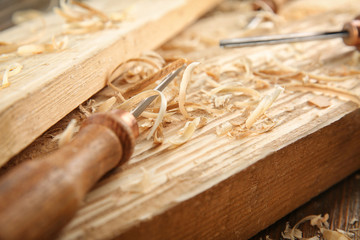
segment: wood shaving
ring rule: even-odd
[[[54,140],[58,142],[58,147],[64,146],[64,145],[68,143],[72,140],[75,133],[79,131],[79,126],[77,126],[77,123],[76,119],[72,119],[69,123],[65,130],[61,133],[54,137],[53,140]]]
[[[157,128],[161,123],[166,111],[167,105],[166,99],[163,93],[159,91],[155,90],[147,90],[145,91],[140,93],[129,99],[117,107],[126,111],[130,111],[131,109],[135,107],[141,102],[147,98],[156,95],[160,96],[161,101],[160,106],[159,113],[152,128],[151,129],[147,137],[148,140],[154,133]]]
[[[321,109],[326,108],[330,106],[331,106],[331,102],[330,101],[327,97],[322,96],[318,96],[314,98],[313,98],[307,102],[310,103],[308,104],[314,105],[319,108]]]
[[[222,136],[230,132],[233,128],[233,124],[229,122],[226,122],[216,127],[216,133],[218,136]]]
[[[310,224],[319,228],[320,232],[321,233],[324,240],[351,240],[350,236],[353,236],[353,234],[349,232],[346,232],[342,230],[339,230],[335,231],[327,229],[329,226],[328,220],[330,215],[326,214],[325,214],[323,218],[321,215],[313,215],[307,216],[305,217],[295,224],[293,228],[290,228],[290,226],[288,222],[286,223],[286,227],[284,231],[282,233],[283,238],[292,240],[299,239],[314,240],[318,240],[319,238],[318,236],[314,236],[309,238],[303,238],[302,236],[302,232],[298,229],[299,225],[307,221],[310,221]]]
[[[154,134],[154,144],[162,144],[164,141],[163,127],[160,125],[156,130]]]
[[[132,96],[140,92],[148,86],[153,83],[154,83],[158,80],[162,79],[170,73],[184,65],[187,61],[186,59],[182,58],[180,58],[170,63],[166,66],[152,75],[134,84],[123,93],[124,96]]]
[[[291,228],[289,222],[287,222],[286,225],[285,229],[281,234],[283,238],[287,239],[294,240],[295,238],[302,239],[302,231],[294,227],[295,228]]]
[[[112,27],[114,23],[121,22],[125,20],[128,14],[128,8],[122,12],[118,12],[110,14],[109,16],[103,12],[97,9],[92,7],[86,3],[74,0],[60,0],[59,4],[60,7],[54,7],[54,12],[65,20],[64,29],[64,33],[69,34],[80,34],[89,33],[97,31],[104,29],[108,27]]]
[[[121,186],[122,190],[127,192],[136,193],[146,193],[150,191],[153,186],[150,175],[150,172],[144,168],[142,167],[141,166],[142,175],[141,179],[138,182],[130,184],[130,185]]]
[[[174,145],[172,146],[178,146],[183,144],[187,142],[193,135],[200,123],[200,117],[198,117],[194,119],[194,120],[186,122],[186,123],[183,130],[183,134],[175,138],[170,140],[170,143]]]
[[[265,95],[261,101],[259,103],[255,109],[250,115],[246,121],[246,128],[250,129],[251,127],[255,122],[267,109],[271,107],[272,103],[276,100],[283,91],[284,90],[282,87],[278,86],[276,86],[274,90],[271,94]]]
[[[68,36],[65,36],[62,40],[58,41],[56,39],[54,35],[52,38],[52,46],[54,50],[63,50],[67,48],[69,40]]]
[[[230,94],[226,94],[228,95],[218,96],[214,96],[213,99],[214,104],[215,108],[223,107],[231,98],[233,96]]]
[[[116,102],[116,97],[112,97],[108,99],[99,105],[97,109],[97,112],[106,112],[112,109],[112,108]]]
[[[181,81],[179,91],[179,109],[182,115],[187,119],[191,118],[187,111],[186,110],[185,106],[186,96],[186,91],[189,81],[190,83],[192,72],[194,71],[195,67],[199,65],[201,63],[197,62],[193,62],[187,66],[183,74],[182,80]]]
[[[44,53],[46,51],[46,47],[45,44],[27,44],[29,45],[24,45],[19,47],[17,50],[17,54],[20,56],[29,56],[31,55]]]
[[[211,95],[221,92],[232,92],[230,93],[238,92],[243,93],[247,95],[251,96],[255,99],[257,99],[260,97],[260,93],[257,91],[253,89],[248,87],[230,86],[219,86],[219,87],[212,89],[210,92]]]
[[[1,89],[5,88],[10,86],[9,77],[13,76],[17,74],[21,71],[23,67],[22,65],[18,63],[14,63],[14,64],[7,66],[5,72],[3,73],[2,82],[0,88]]]

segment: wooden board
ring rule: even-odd
[[[0,67],[2,71],[10,64],[17,62],[24,66],[23,70],[17,75],[10,78],[11,86],[0,91],[0,129],[2,140],[0,144],[0,166],[29,144],[51,126],[95,93],[106,85],[106,74],[112,70],[115,66],[129,58],[138,56],[142,51],[151,49],[156,47],[178,32],[195,19],[213,7],[220,0],[203,1],[199,0],[195,1],[180,0],[176,1],[138,1],[134,3],[127,1],[110,1],[95,1],[88,3],[106,12],[112,12],[121,11],[130,7],[128,19],[113,28],[91,34],[69,36],[69,46],[65,51],[49,54],[43,54],[27,57],[12,57],[0,62]],[[63,20],[55,14],[45,15],[46,27],[43,31],[39,20],[21,25],[0,33],[0,41],[13,42],[17,43],[26,40],[39,34],[39,41],[43,43],[51,42],[51,36],[59,36],[62,31]],[[34,28],[39,29],[33,33]]]
[[[126,164],[110,173],[89,193],[77,215],[62,233],[59,239],[246,239],[342,179],[360,167],[359,155],[360,123],[359,118],[360,112],[357,104],[331,97],[331,106],[322,110],[308,104],[308,100],[314,98],[314,93],[285,92],[266,113],[279,123],[272,131],[235,140],[226,136],[216,136],[216,127],[225,122],[238,117],[239,113],[235,111],[211,120],[206,126],[196,131],[194,137],[187,143],[172,150],[168,141],[157,147],[151,141],[147,141],[141,136],[132,159]],[[194,60],[201,61],[203,66],[210,66],[214,63],[222,64],[246,56],[251,60],[254,68],[267,65],[267,56],[278,55],[286,66],[294,66],[298,62],[305,64],[317,64],[337,69],[348,66],[355,54],[352,48],[344,46],[340,40],[325,41],[320,44],[315,42],[292,45],[228,50],[220,49],[216,46],[217,38],[244,33],[241,28],[251,15],[244,15],[226,10],[226,5],[222,5],[219,10],[209,14],[159,50],[165,56],[184,56]],[[341,28],[342,22],[352,19],[359,3],[349,1],[354,7],[336,5],[334,0],[324,8],[319,8],[308,17],[289,18],[288,22],[279,24],[282,32],[300,30],[328,30]],[[356,94],[360,94],[359,76],[354,74],[351,78],[335,84]],[[313,5],[321,3],[308,1],[294,1],[295,10],[315,9]],[[41,155],[41,146],[34,145],[16,158],[20,161],[30,154]],[[164,133],[165,137],[174,135],[185,122],[181,122],[167,129]],[[80,113],[74,113],[58,124],[66,125],[69,119]],[[55,129],[51,129],[42,139],[43,144]],[[194,46],[193,37],[199,35],[201,40]],[[283,11],[291,12],[291,4]],[[264,32],[274,32],[269,28],[264,28]],[[247,31],[249,35],[256,32]]]
[[[353,235],[352,239],[358,240],[360,236],[359,230],[360,226],[359,220],[360,216],[360,171],[358,171],[353,174],[310,201],[292,212],[268,228],[252,237],[250,240],[259,240],[260,238],[265,239],[267,235],[272,239],[281,239],[281,234],[284,230],[288,221],[292,227],[293,226],[304,217],[315,214],[322,214],[329,213],[329,223],[331,229],[341,229]],[[314,227],[309,224],[303,224],[298,228],[303,232],[303,236],[308,237],[318,235],[318,228]]]

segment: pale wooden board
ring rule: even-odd
[[[315,96],[311,93],[296,93],[286,92],[277,100],[267,114],[278,121],[278,125],[270,132],[237,140],[224,136],[220,137],[216,135],[215,128],[224,122],[239,116],[237,111],[210,121],[208,125],[196,131],[194,136],[187,144],[171,150],[169,142],[157,147],[140,136],[133,158],[126,164],[110,173],[87,195],[83,205],[71,223],[62,231],[61,239],[246,239],[291,211],[360,167],[359,154],[360,126],[359,117],[360,113],[357,104],[331,97],[331,107],[321,110],[307,104],[308,100]],[[320,44],[316,42],[293,45],[227,50],[219,49],[216,45],[218,39],[231,35],[235,36],[241,32],[236,30],[252,15],[230,14],[215,12],[202,19],[164,46],[158,51],[167,56],[185,56],[192,60],[199,60],[205,66],[215,63],[222,64],[237,58],[246,56],[252,60],[255,68],[266,63],[267,56],[277,54],[282,58],[285,65],[292,66],[299,62],[312,64],[320,59],[325,66],[331,66],[335,69],[348,65],[354,53],[352,48],[344,46],[340,40],[325,41]],[[312,5],[321,4],[313,1],[295,1],[286,10],[305,8],[313,10],[309,17],[291,21],[288,26],[282,25],[280,31],[339,29],[343,22],[355,17],[358,1],[348,1],[355,5],[349,9],[347,5],[342,8],[334,0],[324,8],[314,9]],[[360,95],[359,75],[336,85]],[[184,122],[169,126],[164,133],[169,139],[183,126]],[[143,169],[149,172],[149,179],[139,192],[133,186],[144,179]],[[202,37],[195,49],[192,40],[195,31]],[[294,48],[300,51],[294,55]],[[263,32],[273,32],[270,28]],[[66,122],[77,112],[62,122]],[[294,18],[298,12],[294,11]],[[176,44],[179,49],[173,48]],[[358,65],[352,67],[359,69]]]
[[[17,62],[25,66],[19,75],[10,77],[11,86],[0,91],[0,130],[2,139],[0,143],[0,166],[29,144],[51,126],[99,90],[104,87],[106,74],[123,61],[132,57],[138,56],[140,52],[157,47],[195,19],[213,7],[219,0],[204,1],[200,0],[194,1],[179,0],[173,1],[158,0],[154,1],[121,1],[109,0],[107,1],[94,1],[88,3],[107,13],[130,9],[128,19],[113,28],[91,34],[69,36],[69,45],[67,49],[61,52],[25,57],[13,57],[6,61],[0,61],[0,68],[3,72],[7,65]],[[41,24],[39,20],[21,25],[0,33],[0,41],[17,42],[23,41],[39,34],[39,42],[50,42],[52,36],[59,36],[62,31],[63,20],[54,14],[50,14],[44,17],[47,25],[46,30],[41,30]]]
[[[76,216],[63,232],[60,239],[110,239],[116,237],[126,239],[246,239],[326,189],[360,167],[359,152],[358,148],[360,132],[359,111],[356,104],[331,97],[331,107],[320,110],[307,102],[315,96],[311,93],[288,93],[282,95],[266,114],[278,120],[278,126],[268,133],[236,140],[225,136],[221,137],[216,135],[215,128],[224,122],[238,117],[238,111],[213,120],[203,128],[196,131],[192,140],[176,149],[170,149],[171,144],[167,142],[157,147],[150,141],[139,140],[133,157],[128,163],[113,172],[90,192]],[[286,59],[283,64],[288,65],[308,59],[310,63],[319,57],[325,65],[340,67],[348,63],[354,50],[342,44],[341,40],[324,41],[320,44],[315,42],[296,45],[303,52],[297,56],[292,55],[289,51],[290,45],[230,50],[222,50],[214,46],[200,46],[200,50],[191,49],[191,38],[193,31],[199,31],[208,40],[208,33],[225,24],[236,26],[233,22],[238,16],[215,14],[203,19],[176,38],[161,50],[163,55],[174,56],[184,56],[201,61],[204,65],[216,62],[226,62],[237,57],[246,56],[258,65],[264,64],[267,55],[276,53]],[[336,29],[341,28],[342,23],[354,17],[355,12],[339,9],[333,0],[327,9],[318,9],[314,16],[296,21],[287,27],[282,27],[282,31]],[[360,91],[359,77],[355,76],[339,85],[359,95]],[[144,177],[143,169],[149,172],[149,178],[142,191],[132,191],[132,186],[142,181]],[[178,125],[165,130],[165,136],[173,136],[182,125]],[[186,50],[185,53],[168,46],[172,44]],[[221,38],[223,33],[221,28],[215,38]],[[300,2],[295,2],[294,6],[303,6]],[[207,26],[216,26],[201,32]],[[321,21],[333,18],[333,22]]]

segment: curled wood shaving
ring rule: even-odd
[[[88,5],[83,2],[73,0],[69,2],[83,9],[87,10],[90,14],[98,16],[98,17],[104,21],[108,21],[109,19],[107,15],[102,12]]]
[[[336,87],[332,87],[324,85],[318,84],[309,83],[305,84],[292,84],[282,85],[284,86],[286,90],[294,91],[313,92],[321,92],[325,94],[329,94],[337,96],[337,97],[346,99],[355,103],[360,106],[360,98],[359,96],[354,94],[347,90],[338,88]]]
[[[162,144],[164,140],[163,128],[160,124],[159,126],[156,130],[154,134],[154,144]]]
[[[329,226],[328,222],[327,222],[329,218],[329,214],[325,214],[323,217],[320,215],[312,215],[307,218],[310,218],[310,224],[313,226],[317,226],[320,230],[320,228],[324,227],[328,228]]]
[[[160,64],[156,61],[160,61],[158,59],[154,59],[149,57],[140,57],[136,58],[132,58],[120,64],[111,72],[110,77],[116,74],[117,71],[123,68],[131,63],[144,63],[150,66],[156,70],[160,70],[161,69],[163,64],[161,62]],[[124,79],[126,83],[127,82],[130,83],[138,81],[140,76],[144,76],[148,77],[148,73],[153,74],[153,71],[145,71],[145,68],[142,66],[136,65],[136,68],[131,69],[131,68],[127,70],[127,73],[123,73],[119,76],[114,79],[115,80],[120,79]],[[132,72],[132,70],[136,71],[138,72]],[[131,79],[132,76],[135,80]]]
[[[216,96],[213,98],[214,104],[215,107],[217,108],[222,107],[230,100],[232,96],[231,94],[227,94],[227,95],[220,96]]]
[[[156,95],[160,96],[161,100],[159,112],[154,124],[149,133],[147,137],[147,139],[151,139],[150,138],[161,123],[166,111],[167,106],[167,102],[165,97],[163,93],[159,91],[155,90],[147,90],[143,92],[142,92],[137,95],[136,95],[119,105],[118,107],[127,111],[129,111],[133,108],[135,107],[141,102],[147,98]]]
[[[19,47],[17,50],[17,54],[20,56],[29,56],[31,55],[44,53],[46,50],[46,46],[43,44],[27,44],[29,45],[24,45]]]
[[[97,109],[97,112],[106,112],[112,109],[113,106],[116,102],[116,97],[112,97],[108,99],[99,105]]]
[[[140,92],[145,88],[151,84],[163,78],[175,70],[179,68],[187,62],[187,60],[183,58],[180,58],[170,63],[166,66],[149,77],[142,80],[136,83],[126,90],[123,94],[125,96],[132,96]]]
[[[123,21],[129,16],[129,12],[132,8],[131,6],[127,8],[120,12],[115,12],[107,14],[81,1],[71,0],[60,0],[60,7],[55,7],[54,12],[65,20],[66,24],[64,24],[64,32],[67,34],[82,34],[102,30],[102,29],[114,27],[114,23],[118,23]]]
[[[272,93],[268,95],[265,95],[264,97],[259,103],[255,109],[250,115],[246,121],[245,126],[249,129],[262,114],[267,110],[283,91],[284,90],[282,87],[278,86],[276,86]]]
[[[67,47],[69,40],[68,36],[66,36],[61,40],[58,41],[54,38],[56,37],[54,35],[52,38],[52,46],[54,50],[63,50]]]
[[[322,233],[325,240],[339,240],[337,239],[346,240],[344,238],[330,238],[334,236],[332,232],[334,232],[335,231],[328,230],[329,225],[327,221],[329,219],[329,215],[325,214],[323,218],[321,215],[313,215],[307,216],[305,217],[295,224],[293,228],[290,228],[290,226],[288,222],[286,223],[286,227],[284,231],[282,234],[283,238],[292,240],[299,239],[313,240],[320,239],[316,236],[315,236],[308,238],[304,238],[303,239],[301,230],[298,229],[299,225],[307,221],[310,221],[311,226],[317,226],[320,230],[321,234]],[[335,234],[339,237],[340,235]],[[326,233],[325,235],[323,234]]]
[[[302,231],[294,227],[295,228],[291,228],[289,222],[287,222],[286,225],[285,230],[281,233],[283,238],[288,239],[294,240],[295,238],[302,239]]]
[[[13,76],[17,74],[21,71],[23,67],[22,65],[18,63],[14,63],[14,64],[7,66],[7,67],[4,73],[2,78],[2,82],[0,88],[1,89],[5,88],[9,86],[10,86],[9,77]]]
[[[170,144],[171,142],[174,146],[178,146],[183,144],[189,140],[192,136],[199,125],[201,120],[200,117],[198,117],[194,119],[194,120],[186,122],[186,123],[182,131],[183,131],[183,134],[180,136],[170,140]]]
[[[165,60],[164,59],[161,55],[154,51],[144,51],[142,54],[143,56],[156,59],[163,65],[165,64]]]
[[[61,133],[58,135],[54,137],[54,140],[58,141],[58,146],[60,147],[71,141],[75,133],[79,130],[79,126],[77,126],[77,122],[76,119],[72,119],[69,123],[65,130]]]
[[[137,182],[127,185],[121,187],[123,191],[125,191],[135,193],[146,193],[150,191],[153,185],[151,179],[150,172],[143,167],[141,167],[142,175],[141,179]]]
[[[248,87],[232,86],[220,86],[211,90],[210,93],[212,95],[221,92],[229,92],[233,93],[236,92],[240,92],[253,97],[254,99],[258,99],[260,97],[260,93],[257,91],[253,89]]]
[[[216,127],[216,133],[219,137],[220,136],[224,135],[231,131],[233,128],[233,124],[229,122],[226,122]]]
[[[127,15],[125,12],[121,13],[115,13],[109,16],[101,11],[92,7],[86,3],[74,0],[60,0],[59,4],[60,8],[56,7],[54,8],[54,12],[61,17],[66,21],[64,28],[65,33],[70,34],[79,34],[88,33],[104,29],[105,28],[113,26],[113,23],[121,21],[125,19]]]
[[[193,62],[187,66],[183,74],[183,76],[180,84],[179,93],[179,101],[178,99],[179,105],[179,109],[181,114],[187,119],[191,118],[190,117],[185,108],[186,95],[186,91],[189,81],[190,83],[192,73],[195,67],[199,65],[201,63],[197,62]]]

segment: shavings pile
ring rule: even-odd
[[[344,83],[358,77],[358,73],[343,68],[341,72],[317,66],[304,68],[297,66],[292,66],[282,63],[281,59],[275,56],[268,57],[264,62],[256,63],[252,59],[242,56],[235,57],[219,62],[206,61],[202,63],[189,61],[183,58],[165,59],[155,52],[146,52],[137,58],[131,59],[121,64],[112,71],[108,77],[109,88],[102,91],[98,96],[98,100],[89,105],[86,110],[81,106],[82,111],[87,115],[100,109],[98,101],[106,101],[100,106],[107,106],[103,109],[121,108],[128,111],[133,109],[143,100],[150,96],[157,95],[161,97],[150,105],[138,120],[141,133],[148,130],[147,139],[153,137],[155,144],[160,144],[167,140],[166,129],[171,126],[183,126],[178,136],[170,137],[168,142],[175,147],[182,145],[191,139],[197,129],[214,120],[230,114],[235,114],[233,118],[216,126],[215,133],[219,136],[226,136],[239,139],[253,135],[262,134],[272,130],[277,126],[278,119],[271,117],[271,109],[282,97],[291,95],[299,91],[314,94],[318,97],[309,95],[308,102],[322,109],[331,107],[330,97],[351,101],[360,106],[360,96],[340,86]],[[161,93],[150,90],[158,84],[160,80],[184,63],[188,63],[187,68]],[[182,120],[186,123],[181,125]],[[317,74],[321,71],[322,75]]]
[[[297,239],[308,240],[318,240],[322,239],[327,240],[351,240],[355,235],[352,231],[349,232],[338,229],[335,231],[329,229],[329,225],[328,221],[330,215],[326,214],[322,217],[321,215],[311,215],[305,217],[295,224],[293,228],[291,228],[289,223],[286,223],[286,227],[281,236],[285,239],[293,240]],[[319,235],[313,236],[309,238],[307,237],[303,237],[302,231],[298,228],[302,223],[309,221],[311,226],[317,227],[319,230]]]
[[[356,69],[359,54],[352,54],[353,68],[333,69],[322,62],[320,57],[305,56],[303,48],[296,45],[287,45],[279,51],[264,51],[261,58],[236,52],[231,56],[224,50],[218,48],[218,40],[227,37],[238,37],[282,31],[285,19],[263,6],[263,11],[251,11],[247,8],[240,7],[251,2],[233,2],[225,9],[219,8],[214,12],[212,17],[204,18],[175,39],[164,45],[160,50],[161,54],[152,51],[144,52],[141,56],[127,60],[110,71],[106,80],[108,86],[94,98],[79,106],[80,110],[86,117],[95,112],[106,112],[116,108],[120,108],[131,111],[143,100],[151,96],[159,96],[138,119],[140,131],[147,132],[147,139],[153,137],[154,144],[160,144],[169,139],[169,143],[176,147],[188,142],[198,129],[212,121],[230,115],[234,117],[218,123],[213,132],[220,136],[226,136],[238,139],[271,131],[278,125],[277,113],[273,110],[279,105],[284,104],[282,98],[301,92],[309,93],[318,96],[309,98],[307,102],[321,109],[331,108],[334,97],[360,105],[360,97],[351,91],[352,86],[347,86],[354,78],[358,78],[360,71]],[[115,26],[114,23],[123,21],[126,16],[126,10],[115,14],[108,14],[77,0],[60,0],[60,7],[54,9],[55,13],[65,20],[64,34],[84,34]],[[68,40],[66,35],[61,41],[53,39],[51,44],[40,44],[34,43],[20,44],[0,42],[0,52],[15,52],[22,56],[62,50],[66,48]],[[162,93],[152,90],[163,78],[184,64],[189,65]],[[174,138],[168,138],[167,131],[173,127],[183,127]],[[198,58],[196,54],[206,49],[205,57]],[[7,86],[9,82],[3,79],[2,86]],[[220,53],[221,59],[210,55]],[[197,61],[185,60],[186,56]],[[245,9],[244,15],[238,14]],[[235,21],[234,25],[228,24]]]
[[[6,62],[16,57],[18,62],[23,57],[30,57],[34,55],[48,53],[54,53],[62,51],[69,47],[69,34],[84,34],[106,29],[104,28],[116,27],[116,24],[121,22],[127,19],[130,8],[124,10],[111,13],[105,13],[81,1],[71,0],[59,0],[59,7],[54,7],[54,12],[65,20],[64,28],[63,32],[53,34],[50,39],[46,36],[47,24],[43,13],[37,10],[32,10],[32,9],[15,12],[12,17],[13,24],[21,24],[32,20],[34,23],[39,19],[41,23],[40,27],[35,24],[29,31],[33,34],[25,40],[13,42],[4,41],[0,41],[0,62],[4,61]],[[5,77],[2,82],[0,89],[8,87],[7,77]],[[137,75],[135,71],[134,76]]]
[[[117,12],[109,14],[109,15],[83,2],[74,0],[59,0],[60,7],[54,7],[54,12],[65,20],[66,22],[63,27],[65,34],[81,34],[93,32],[97,31],[114,26],[114,24],[123,21],[127,17],[127,11]]]

